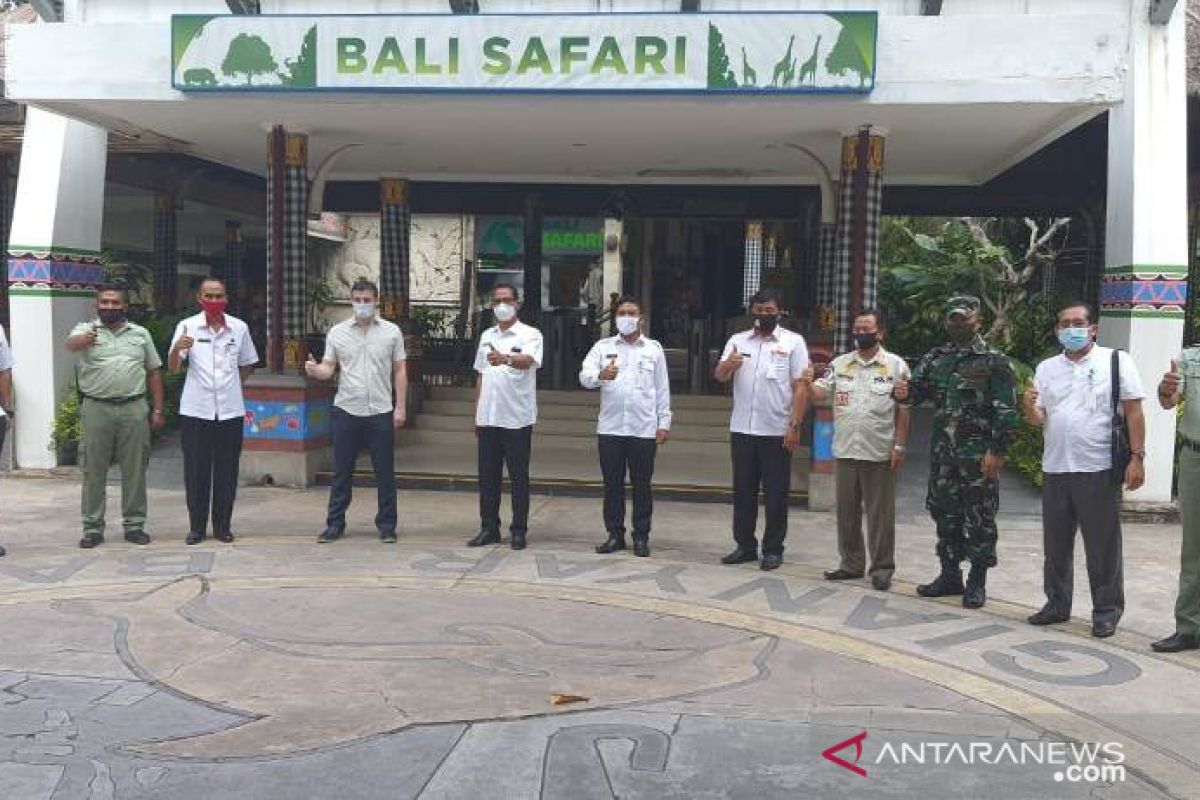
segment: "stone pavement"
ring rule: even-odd
[[[70,479],[2,478],[2,538],[11,554],[0,562],[0,798],[506,798],[1039,797],[1200,797],[1200,657],[1152,655],[1147,642],[1170,629],[1178,526],[1130,525],[1126,551],[1130,608],[1120,634],[1101,643],[1086,634],[1087,598],[1081,590],[1076,623],[1050,630],[1030,628],[1022,620],[1040,600],[1039,527],[1028,512],[1006,514],[989,605],[981,613],[914,597],[912,585],[933,569],[931,527],[920,514],[904,512],[896,584],[891,593],[821,581],[820,569],[834,565],[832,515],[794,511],[785,567],[774,573],[714,563],[729,548],[727,506],[659,502],[650,560],[591,554],[600,527],[598,500],[535,497],[528,551],[461,546],[476,524],[474,495],[430,492],[401,493],[401,544],[382,545],[372,531],[373,490],[357,492],[347,540],[318,547],[326,492],[244,488],[238,500],[235,544],[186,547],[182,491],[172,487],[151,490],[151,547],[136,548],[115,537],[96,551],[78,551],[78,485]],[[555,694],[586,698],[555,706]],[[109,522],[119,519],[114,488]]]

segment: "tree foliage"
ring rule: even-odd
[[[221,72],[226,76],[245,75],[246,85],[251,85],[254,75],[273,74],[278,70],[278,65],[268,44],[260,36],[242,33],[234,38],[221,65]]]
[[[736,88],[738,84],[731,68],[722,33],[715,25],[709,23],[708,51],[709,51],[707,84],[711,88]]]

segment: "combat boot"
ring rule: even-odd
[[[962,595],[964,591],[961,570],[957,563],[944,557],[941,561],[941,573],[930,583],[917,586],[917,593],[923,597],[936,597]]]
[[[981,608],[986,602],[986,581],[987,567],[972,565],[969,572],[962,601],[963,607],[974,609]]]

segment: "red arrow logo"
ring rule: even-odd
[[[867,777],[867,772],[857,765],[863,753],[863,743],[868,733],[865,731],[853,737],[834,745],[822,752],[822,756],[828,760],[863,777]],[[852,745],[856,748],[856,753],[852,764],[835,754],[847,748]]]

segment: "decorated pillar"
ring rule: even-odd
[[[23,468],[48,468],[56,466],[55,454],[48,448],[57,405],[70,389],[75,359],[62,346],[73,325],[93,315],[95,288],[104,281],[100,257],[106,161],[107,132],[99,127],[31,107],[27,108],[19,175],[8,248],[8,266],[15,400],[14,464]]]
[[[837,196],[835,189],[829,199],[822,193],[821,219],[819,224],[816,262],[817,266],[816,289],[816,309],[814,331],[825,341],[832,341],[837,321],[836,297],[838,214]]]
[[[287,132],[282,126],[274,126],[268,136],[268,227],[267,250],[268,362],[271,372],[299,371],[307,355],[304,339],[307,329],[306,211],[308,203],[307,135]]]
[[[836,310],[834,333],[835,352],[847,352],[850,347],[850,328],[859,310],[876,304],[876,294],[882,187],[882,171],[884,160],[884,138],[882,130],[864,125],[851,135],[842,138],[841,174],[836,242],[836,278],[834,282],[834,303]]]
[[[154,196],[153,229],[153,257],[155,300],[155,307],[161,312],[171,312],[175,310],[177,296],[178,260],[177,225],[176,205],[174,199],[170,194],[160,193]]]
[[[380,182],[380,278],[381,312],[384,317],[393,321],[408,317],[410,292],[410,213],[408,203],[408,181],[395,178],[383,178]]]
[[[225,220],[225,250],[221,277],[225,284],[230,312],[236,315],[241,311],[240,304],[241,283],[245,256],[245,245],[243,240],[240,221],[234,220]]]
[[[759,220],[747,220],[745,237],[743,275],[742,304],[748,310],[751,297],[761,289],[762,278],[764,245],[763,238],[763,222]]]
[[[12,214],[12,181],[14,160],[11,154],[5,153],[0,153],[0,248],[7,252]],[[0,280],[0,324],[8,331],[10,327],[10,319],[7,280]]]
[[[1140,21],[1132,28],[1124,100],[1109,110],[1105,268],[1100,289],[1100,342],[1129,351],[1151,396],[1143,403],[1147,424],[1145,486],[1126,496],[1132,502],[1157,503],[1171,501],[1176,413],[1162,410],[1154,399],[1154,387],[1181,345],[1187,289],[1188,242],[1187,235],[1187,172],[1184,161],[1187,145],[1185,14],[1176,12],[1165,26]]]

